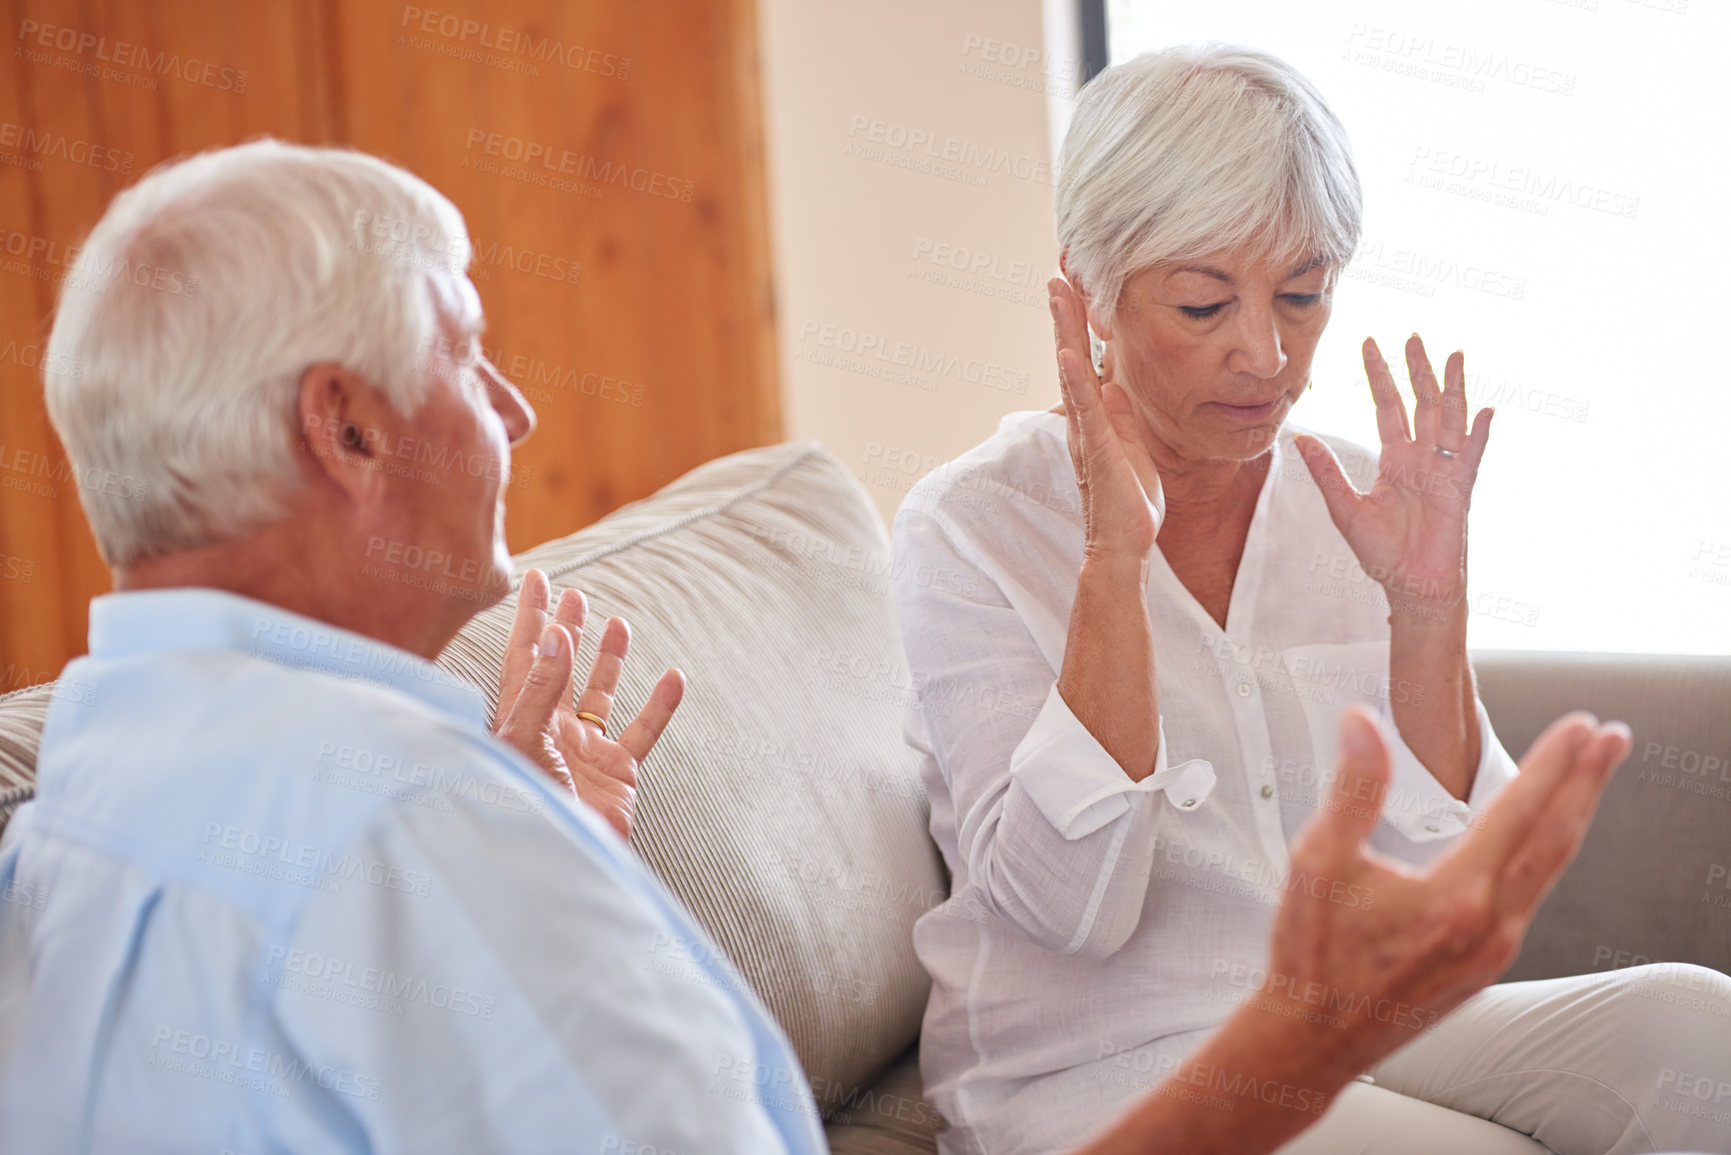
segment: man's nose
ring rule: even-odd
[[[1228,368],[1236,372],[1243,372],[1261,379],[1273,379],[1285,366],[1288,359],[1283,348],[1278,324],[1272,309],[1243,308],[1239,312],[1238,322],[1239,340],[1228,361]]]
[[[537,420],[535,411],[527,400],[505,376],[489,361],[483,358],[480,364],[488,386],[490,402],[503,421],[510,443],[516,445],[528,437],[536,427]]]

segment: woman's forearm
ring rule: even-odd
[[[1158,709],[1154,655],[1146,595],[1149,570],[1148,556],[1126,552],[1092,554],[1082,565],[1057,689],[1068,708],[1134,781],[1141,781],[1153,771],[1158,744]]]
[[[1466,645],[1466,610],[1465,599],[1448,603],[1406,601],[1392,595],[1389,693],[1394,721],[1402,739],[1428,770],[1454,797],[1465,800],[1471,792],[1481,754],[1475,691]]]

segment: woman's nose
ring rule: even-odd
[[[1288,359],[1284,351],[1279,329],[1272,309],[1243,308],[1239,312],[1239,340],[1228,361],[1228,369],[1264,379],[1274,378],[1284,367]]]
[[[529,402],[501,372],[484,358],[481,363],[488,387],[490,402],[503,421],[510,443],[515,445],[527,438],[536,426],[536,414]]]

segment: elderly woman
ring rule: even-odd
[[[1337,716],[1354,702],[1380,717],[1395,766],[1372,847],[1417,866],[1448,848],[1516,771],[1477,700],[1466,647],[1466,535],[1468,504],[1492,423],[1488,410],[1469,420],[1461,354],[1449,356],[1440,386],[1416,334],[1404,348],[1415,407],[1412,420],[1375,343],[1363,347],[1382,445],[1379,457],[1289,428],[1285,417],[1306,387],[1339,273],[1359,242],[1361,198],[1344,130],[1313,87],[1282,62],[1253,50],[1210,48],[1153,53],[1107,71],[1082,94],[1064,148],[1057,207],[1064,279],[1051,283],[1064,404],[1005,418],[993,437],[920,483],[895,525],[898,612],[919,698],[908,731],[924,757],[934,833],[953,876],[952,898],[918,923],[915,945],[934,982],[921,1047],[927,1094],[952,1124],[941,1145],[949,1155],[1055,1151],[1074,1144],[1168,1072],[1257,987],[1282,984],[1265,970],[1271,916],[1289,885],[1352,907],[1377,897],[1328,877],[1291,877],[1288,844],[1328,791]],[[1652,1150],[1654,1145],[1731,1151],[1730,1128],[1676,1094],[1678,1072],[1731,1087],[1731,1031],[1679,1006],[1678,986],[1731,1014],[1731,979],[1699,968],[1670,967],[1494,986],[1441,1020],[1421,1007],[1378,1008],[1427,1030],[1339,1097],[1321,1122],[1285,1150],[1447,1152]],[[1354,991],[1325,989],[1304,1000],[1321,1017],[1353,1004]],[[1089,327],[1104,344],[1104,386],[1089,355]],[[973,580],[921,585],[912,576],[946,570]]]

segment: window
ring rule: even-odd
[[[1105,0],[1111,60],[1170,45],[1220,39],[1273,51],[1311,78],[1343,121],[1352,140],[1365,195],[1364,245],[1338,285],[1333,319],[1316,358],[1313,388],[1293,413],[1298,424],[1377,445],[1358,344],[1373,335],[1404,382],[1401,343],[1417,329],[1438,367],[1450,349],[1466,349],[1469,397],[1498,410],[1471,515],[1471,640],[1475,648],[1698,653],[1731,653],[1731,456],[1725,449],[1730,418],[1731,220],[1725,156],[1731,106],[1721,79],[1729,10],[1700,0],[1464,0],[1460,3],[1217,0],[1195,5]]]

